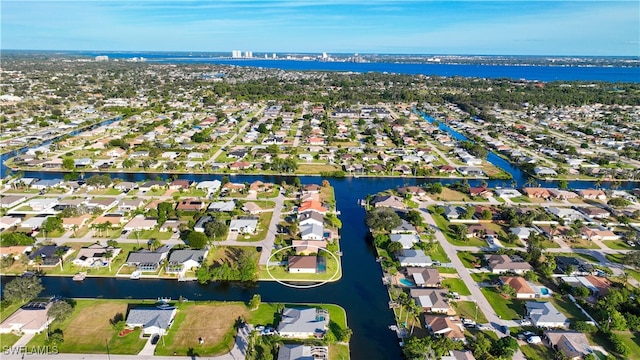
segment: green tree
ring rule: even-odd
[[[51,306],[47,312],[47,316],[56,320],[57,321],[61,322],[67,319],[73,312],[73,308],[71,304],[66,301],[55,301]]]
[[[194,231],[191,231],[186,237],[187,242],[191,248],[196,249],[201,249],[205,247],[208,241],[208,240],[207,236],[203,233],[198,232]]]
[[[387,251],[390,253],[394,253],[403,249],[403,245],[399,242],[393,241],[395,242],[391,242],[387,247]]]
[[[44,290],[41,279],[35,276],[22,276],[14,279],[4,285],[4,298],[10,302],[26,302],[35,298]]]
[[[516,296],[516,291],[511,285],[507,284],[504,284],[500,286],[499,291],[503,294],[508,295],[506,296],[512,297]]]
[[[467,238],[468,228],[465,224],[450,224],[449,227],[452,231],[455,239],[459,241],[465,241],[469,238]]]
[[[74,170],[75,168],[75,163],[73,158],[64,158],[62,162],[62,167],[65,169],[70,170]]]
[[[351,329],[347,328],[340,329],[340,330],[338,334],[338,340],[342,342],[349,342],[351,337],[353,333]]]
[[[398,214],[394,210],[390,208],[384,207],[375,208],[368,212],[366,216],[366,223],[371,229],[376,230],[386,230],[388,231],[401,225],[402,221]]]
[[[223,240],[221,237],[227,232],[228,228],[225,222],[220,220],[215,219],[215,220],[207,222],[205,225],[205,233],[209,238],[213,238],[217,240]]]
[[[258,294],[254,294],[250,300],[248,304],[248,307],[252,310],[257,310],[261,303],[261,296]]]

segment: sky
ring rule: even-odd
[[[367,0],[221,0],[217,1],[79,0],[56,1],[2,0],[0,7],[0,49],[50,50],[153,51],[191,51],[230,52],[234,50],[259,52],[435,54],[618,56],[640,56],[640,1],[547,0],[543,1],[511,0],[494,1]]]

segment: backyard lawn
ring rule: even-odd
[[[468,251],[459,251],[458,250],[457,255],[462,262],[466,268],[475,268],[477,267],[473,265],[480,265],[481,259],[482,254],[476,253],[472,253]]]
[[[459,295],[466,296],[471,295],[471,293],[466,285],[462,279],[456,278],[447,278],[442,281],[442,287],[446,288],[453,292],[457,292]]]
[[[524,311],[523,302],[516,300],[510,299],[506,299],[501,296],[496,289],[492,288],[482,288],[481,290],[493,308],[496,313],[501,319],[508,320],[515,320],[520,319],[524,315]]]
[[[528,360],[546,360],[554,358],[555,354],[550,348],[543,344],[538,344],[534,345],[530,344],[520,346],[520,348],[523,353]]]
[[[13,345],[21,336],[16,335],[12,333],[4,333],[0,334],[0,348],[5,349]]]

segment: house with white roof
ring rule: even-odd
[[[329,314],[327,310],[316,308],[285,308],[282,313],[281,320],[277,328],[279,335],[286,338],[299,338],[304,339],[314,337],[323,337],[328,329],[329,321]]]
[[[322,240],[324,237],[324,227],[321,225],[313,224],[304,225],[300,226],[300,236],[302,240]]]
[[[551,302],[543,302],[529,301],[525,303],[527,317],[529,318],[534,326],[544,328],[568,328],[569,324],[567,317],[558,310],[555,307]]]
[[[177,310],[174,306],[162,305],[157,307],[137,307],[130,310],[126,320],[126,326],[130,328],[141,327],[144,335],[164,335],[174,320]]]
[[[424,267],[432,266],[435,262],[428,256],[427,256],[423,250],[419,250],[403,249],[398,256],[399,261],[401,266]]]
[[[411,249],[416,242],[417,244],[420,240],[419,236],[416,234],[391,234],[389,239],[393,242],[398,242],[402,244],[403,249]]]
[[[206,190],[209,194],[217,192],[221,188],[222,184],[219,180],[215,180],[211,181],[204,181],[200,182],[196,185],[196,189],[202,189]]]
[[[231,220],[229,227],[229,230],[232,231],[244,234],[251,234],[255,233],[258,223],[258,218],[240,218],[238,219]]]

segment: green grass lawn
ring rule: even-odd
[[[447,240],[452,244],[456,246],[473,246],[482,247],[487,246],[486,242],[480,239],[475,238],[467,238],[463,241],[457,240],[449,227],[451,223],[445,219],[442,215],[437,214],[432,211],[434,207],[430,207],[430,213],[439,229],[441,230]]]
[[[326,272],[324,273],[313,274],[297,273],[289,273],[284,266],[270,266],[269,270],[271,277],[264,266],[260,266],[258,277],[261,280],[273,280],[273,278],[285,281],[291,280],[310,281],[328,281],[326,280],[337,281],[342,277],[340,264],[333,257],[329,256],[326,259]]]
[[[622,263],[624,258],[625,254],[618,253],[616,254],[606,254],[606,259],[612,262],[617,263]]]
[[[555,307],[567,316],[570,320],[575,321],[587,321],[590,319],[585,315],[584,315],[576,305],[567,298],[563,297],[559,299],[555,297],[550,297],[549,300]]]
[[[441,273],[452,274],[456,274],[457,272],[458,271],[454,268],[452,267],[437,267],[437,268],[440,274]]]
[[[509,320],[513,320],[520,319],[524,314],[524,309],[521,301],[516,300],[512,299],[506,299],[501,296],[496,289],[492,288],[482,288],[481,290],[496,313],[501,319]]]
[[[0,322],[5,320],[7,318],[17,310],[23,305],[26,303],[22,302],[15,302],[8,305],[6,305],[0,306]]]
[[[249,235],[239,234],[237,240],[240,241],[253,242],[260,241],[266,238],[267,233],[269,230],[270,223],[274,212],[264,212],[259,214],[259,219],[257,227],[258,231],[253,235]]]
[[[0,348],[5,349],[3,348],[9,347],[16,343],[21,336],[13,334],[14,333],[2,333],[4,334],[0,334]]]
[[[471,295],[471,293],[466,285],[462,279],[454,278],[447,278],[442,281],[442,287],[446,288],[453,292],[457,292],[460,295],[466,296]]]
[[[433,261],[437,261],[441,263],[449,263],[450,261],[449,257],[446,254],[444,250],[441,245],[438,242],[437,244],[433,250],[427,253],[432,259]]]
[[[490,282],[498,279],[500,275],[487,272],[482,272],[484,273],[473,273],[469,275],[477,282]]]
[[[534,345],[530,344],[519,346],[524,355],[528,360],[544,360],[553,359],[555,355],[554,351],[549,348],[543,344],[538,344]]]
[[[571,239],[573,240],[565,241],[571,248],[578,249],[601,249],[598,245],[591,241],[582,239]]]
[[[170,231],[162,232],[157,229],[151,229],[153,230],[133,231],[128,235],[127,239],[136,239],[145,240],[154,238],[160,240],[168,240],[172,237],[173,233]],[[141,244],[145,245],[143,241]]]
[[[460,251],[456,253],[458,254],[457,255],[462,262],[465,267],[468,268],[475,268],[474,264],[480,264],[481,260],[480,254],[474,254],[470,252],[466,251]]]
[[[512,202],[517,203],[531,203],[530,199],[528,197],[524,196],[518,196],[520,197],[515,197],[510,199]]]
[[[64,341],[57,346],[61,353],[105,353],[108,342],[110,354],[138,354],[144,345],[147,339],[139,339],[140,329],[123,337],[118,336],[118,332],[110,326],[109,320],[119,313],[126,314],[130,300],[77,300],[73,313],[63,322],[55,321],[50,325],[50,331],[61,330],[64,335]],[[46,331],[35,336],[26,346],[45,346],[46,336]]]
[[[595,263],[599,263],[600,261],[592,255],[575,252],[570,252],[572,253],[554,253],[555,256],[559,256],[576,257],[581,258],[584,260]]]
[[[458,316],[468,319],[472,319],[478,323],[487,323],[488,321],[481,309],[476,307],[476,303],[472,301],[455,301],[453,306]],[[477,308],[477,318],[476,315],[476,310]]]
[[[605,240],[607,241],[602,241],[608,248],[616,250],[640,250],[640,246],[632,246],[628,245],[625,241],[621,240]]]

